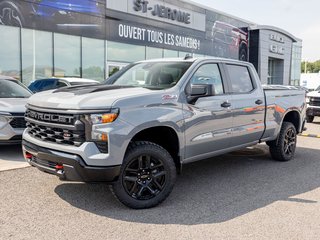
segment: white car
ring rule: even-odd
[[[52,89],[55,89],[63,87],[80,85],[93,84],[98,84],[99,82],[95,80],[90,79],[78,78],[71,77],[69,78],[49,78],[36,80],[29,85],[28,88],[34,93]]]
[[[8,77],[0,76],[0,144],[17,144],[21,143],[22,135],[23,132],[26,127],[26,123],[24,117],[25,111],[25,107],[27,100],[32,94],[25,86],[18,81],[12,78]]]

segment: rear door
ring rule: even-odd
[[[224,80],[223,73],[219,64],[211,62],[207,62],[198,67],[188,83],[187,88],[192,84],[204,84],[213,85],[214,95],[199,98],[194,102],[188,103],[184,106],[185,128],[186,149],[185,154],[186,161],[190,161],[207,156],[217,151],[229,148],[231,146],[232,112],[230,106],[230,95],[226,94],[228,88]]]
[[[238,146],[243,144],[256,143],[262,136],[265,126],[264,122],[265,112],[265,105],[264,94],[260,84],[255,82],[254,75],[248,65],[224,64],[226,74],[229,80],[231,97],[230,101],[233,113],[232,142],[232,146]]]

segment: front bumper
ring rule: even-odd
[[[89,182],[112,182],[116,180],[120,173],[120,169],[121,165],[104,167],[88,166],[79,155],[62,152],[38,146],[24,140],[23,139],[22,146],[24,155],[27,162],[32,166],[36,167],[40,170],[47,173],[53,174],[57,176],[62,180],[76,181]]]
[[[308,106],[306,113],[307,116],[320,116],[320,107],[316,107]]]

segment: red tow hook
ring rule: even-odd
[[[57,164],[55,167],[55,168],[57,171],[62,170],[63,170],[63,165],[61,164]]]
[[[31,160],[33,156],[31,153],[27,152],[25,154],[25,158]]]

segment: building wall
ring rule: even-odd
[[[289,85],[290,81],[290,70],[291,62],[292,48],[293,40],[288,37],[284,34],[270,30],[261,29],[259,32],[259,48],[260,52],[259,56],[260,76],[262,84],[267,84],[270,77],[268,72],[269,68],[269,64],[268,63],[270,58],[275,60],[279,64],[275,70],[276,78],[274,84],[280,84]],[[281,39],[281,41],[273,40],[272,41],[271,36],[275,36],[275,38]]]
[[[148,0],[148,9],[136,8],[141,2],[130,0],[60,0],[56,1],[48,0],[37,1],[17,0],[0,1],[0,12],[10,7],[18,17],[18,21],[8,22],[1,18],[4,26],[0,25],[1,36],[0,41],[0,74],[10,75],[20,79],[27,84],[35,79],[56,76],[73,76],[90,78],[101,80],[128,63],[146,59],[168,57],[183,57],[187,54],[191,54],[197,57],[210,56],[223,57],[248,61],[248,27],[254,23],[213,10],[202,7],[187,1],[173,0]],[[292,42],[284,36],[285,43],[273,43],[277,45],[284,45],[285,54],[281,55],[270,52],[270,32],[258,29],[256,41],[251,47],[251,51],[255,56],[249,59],[254,63],[262,79],[262,83],[267,83],[268,61],[270,56],[284,61],[283,79],[285,84],[289,82],[291,60],[290,55]],[[151,10],[161,9],[168,14],[168,11],[184,14],[183,21],[179,21],[170,15],[163,15],[163,12],[152,15]],[[296,58],[295,65],[300,60]]]

